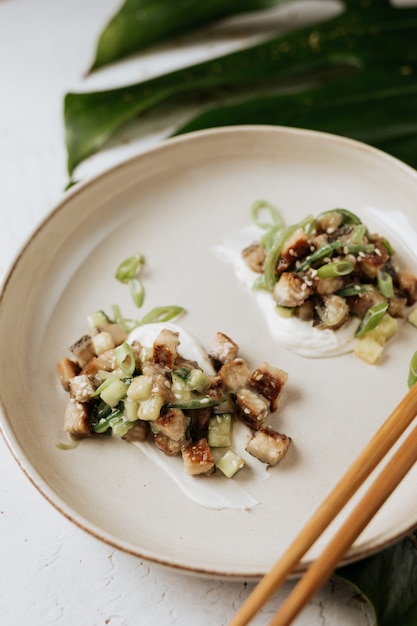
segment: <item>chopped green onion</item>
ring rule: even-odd
[[[367,231],[367,227],[363,224],[357,224],[352,231],[350,239],[351,244],[362,244],[364,236],[366,235]]]
[[[143,305],[145,292],[142,282],[137,278],[131,278],[128,282],[129,287],[132,299],[135,305],[139,308]]]
[[[178,316],[184,312],[184,308],[177,306],[160,306],[153,309],[146,315],[141,319],[141,324],[146,324],[160,322],[166,322]]]
[[[109,377],[101,383],[97,389],[91,395],[92,398],[99,396],[100,396],[101,392],[107,388],[111,383],[114,380],[120,380],[119,378],[115,377]]]
[[[342,208],[335,208],[337,209],[333,209],[333,211],[334,211],[342,215],[344,219],[342,223],[349,224],[362,224],[361,220],[357,215],[350,211],[346,209]],[[331,210],[328,212],[333,212]]]
[[[374,287],[372,285],[351,283],[352,284],[347,285],[336,292],[336,294],[343,297],[347,297],[356,296],[362,293],[371,293],[374,291]]]
[[[132,422],[126,421],[120,416],[113,416],[109,421],[109,425],[113,432],[116,436],[123,437],[132,427],[134,423]]]
[[[413,355],[410,364],[408,378],[408,388],[411,388],[417,381],[417,350]]]
[[[257,277],[252,285],[252,288],[253,290],[264,289],[266,288],[265,279],[265,278],[264,274],[261,274],[261,275]]]
[[[362,224],[360,218],[350,211],[346,209],[340,208],[336,208],[323,212],[317,216],[314,220],[310,225],[309,230],[309,235],[313,231],[317,223],[320,219],[326,215],[333,213],[337,213],[343,216],[343,224]]]
[[[118,267],[115,275],[116,279],[123,283],[128,283],[129,281],[137,276],[145,261],[144,257],[139,253],[123,260]]]
[[[377,276],[377,280],[378,288],[381,293],[384,297],[391,298],[394,296],[394,290],[393,283],[391,275],[387,272],[383,270],[379,270]]]
[[[191,410],[203,408],[216,406],[222,403],[225,399],[225,397],[219,398],[217,399],[210,396],[203,396],[197,397],[185,398],[181,400],[166,403],[167,408],[177,408],[185,410]]]
[[[119,418],[122,412],[120,408],[116,408],[111,411],[106,417],[99,420],[92,425],[93,431],[98,434],[108,434],[108,431],[111,427],[111,421],[115,419],[115,418]]]
[[[310,216],[301,222],[292,226],[285,228],[284,230],[278,231],[275,239],[267,254],[264,264],[265,287],[271,292],[276,282],[276,269],[277,263],[285,243],[288,239],[297,229],[302,228],[309,224],[312,218]]]
[[[107,315],[103,311],[99,310],[87,316],[87,321],[90,331],[92,331],[97,328],[101,326],[109,323],[110,321]]]
[[[254,203],[251,208],[251,216],[254,223],[260,228],[268,230],[272,227],[272,228],[277,227],[282,228],[283,224],[282,220],[277,210],[273,205],[268,202],[264,200],[259,200]],[[260,220],[260,213],[265,210],[268,212],[271,219],[272,220],[268,222],[264,222]]]
[[[375,247],[374,244],[349,244],[349,243],[343,245],[343,250],[345,254],[349,253],[353,254],[357,254],[362,252],[365,253],[370,253],[375,251]]]
[[[295,309],[291,307],[283,307],[285,306],[276,305],[275,310],[278,315],[283,318],[289,318],[293,316],[295,312]]]
[[[279,226],[274,226],[270,228],[265,232],[265,233],[259,240],[259,244],[267,251],[271,248],[277,236],[278,231],[279,233],[283,229]]]
[[[328,263],[322,266],[317,270],[317,276],[320,278],[331,278],[348,275],[353,271],[355,267],[354,263],[347,261],[338,261],[340,262]]]
[[[139,322],[133,319],[125,318],[122,314],[119,305],[111,305],[112,310],[113,312],[114,322],[119,324],[129,334],[135,327],[139,326]]]
[[[81,440],[82,439],[70,439],[72,440],[68,443],[64,443],[60,442],[56,443],[56,447],[61,450],[67,450],[76,448],[79,444]]]
[[[382,319],[388,309],[389,303],[385,301],[377,304],[371,307],[368,310],[362,320],[356,331],[355,336],[359,337],[363,335],[371,330],[375,328]]]
[[[331,257],[334,251],[339,248],[343,247],[343,243],[337,240],[327,244],[318,248],[310,255],[305,258],[304,261],[299,264],[296,270],[298,272],[302,271],[306,269],[314,263],[326,257]]]
[[[395,252],[390,243],[386,238],[382,239],[380,243],[381,243],[386,250],[388,254],[390,257],[394,255]]]
[[[129,344],[125,342],[114,349],[114,353],[117,365],[123,372],[127,376],[132,376],[135,370],[136,365],[135,361],[135,357],[132,348]]]

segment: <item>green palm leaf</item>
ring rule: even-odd
[[[389,548],[371,557],[338,570],[338,575],[352,584],[371,605],[375,615],[377,626],[415,626],[417,622],[417,533],[415,532]]]
[[[299,81],[300,89],[307,79],[319,84],[319,73],[334,71],[326,77],[336,80],[332,97],[335,103],[334,115],[329,108],[327,130],[344,133],[339,117],[342,105],[337,103],[337,88],[341,98],[349,97],[349,88],[346,68],[354,69],[358,74],[370,77],[371,82],[366,78],[368,94],[373,91],[372,75],[377,76],[376,89],[380,91],[382,85],[390,90],[393,79],[395,89],[398,73],[404,80],[404,85],[413,85],[416,57],[417,9],[399,9],[391,7],[387,0],[371,0],[363,7],[359,0],[348,0],[344,14],[312,27],[304,28],[283,37],[278,37],[261,44],[143,82],[116,89],[87,93],[70,93],[65,96],[64,111],[68,157],[68,167],[70,175],[81,161],[102,148],[116,130],[137,116],[164,101],[175,103],[186,95],[204,94],[208,97],[222,88],[235,95],[244,90],[273,90]],[[277,115],[272,123],[312,127],[314,120],[307,107],[289,122],[290,112],[282,117]],[[252,122],[263,123],[265,100],[250,103]],[[400,120],[407,96],[405,91],[403,96],[391,101],[393,115]],[[380,140],[395,148],[398,137],[385,137]],[[313,93],[315,102],[319,102],[320,94]],[[212,124],[209,113],[206,123]],[[344,118],[350,117],[348,107]],[[327,97],[324,90],[322,100]]]
[[[96,69],[175,36],[181,35],[232,15],[266,8],[284,2],[284,0],[213,0],[201,3],[197,6],[195,0],[177,0],[170,2],[166,0],[126,0],[121,8],[110,21],[101,34],[98,41],[95,58],[91,68],[91,72]]]

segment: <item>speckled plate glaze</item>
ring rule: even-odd
[[[350,354],[332,359],[306,359],[292,354],[271,341],[257,306],[246,289],[238,283],[230,266],[224,264],[212,251],[225,235],[248,224],[251,202],[263,197],[277,206],[288,224],[337,205],[360,213],[361,207],[371,206],[383,211],[399,210],[417,227],[417,172],[385,154],[357,142],[305,130],[258,126],[216,129],[171,139],[91,180],[73,188],[53,210],[22,249],[4,281],[0,303],[1,428],[12,454],[37,489],[64,515],[91,534],[125,552],[187,572],[238,579],[255,579],[266,573],[372,435],[405,393],[409,360],[417,345],[417,332],[404,323],[377,366],[368,366]],[[266,360],[290,373],[275,426],[293,438],[293,446],[284,461],[270,471],[271,477],[259,487],[259,505],[249,510],[208,510],[187,500],[174,482],[134,446],[112,438],[84,440],[75,450],[61,451],[55,444],[64,439],[62,424],[66,396],[56,379],[55,362],[86,329],[86,315],[99,308],[111,312],[111,304],[118,303],[127,317],[138,316],[126,288],[113,278],[118,262],[140,249],[147,258],[145,312],[160,304],[178,304],[188,309],[180,324],[208,346],[218,329],[233,337],[253,367]],[[417,526],[416,467],[408,476],[354,545],[344,562],[355,560],[380,549]],[[330,533],[344,520],[344,513],[299,565],[300,573],[317,554]],[[393,241],[401,258],[401,242]]]

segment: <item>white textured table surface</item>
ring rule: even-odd
[[[0,623],[9,626],[46,626],[52,624],[87,626],[115,625],[226,625],[251,589],[252,585],[189,577],[117,551],[85,533],[59,514],[32,486],[0,437]],[[117,0],[0,0],[0,273],[4,273],[19,248],[36,225],[60,199],[67,181],[62,110],[63,95],[69,90],[105,86],[111,81],[137,80],[158,71],[187,62],[189,54],[195,59],[240,45],[237,38],[208,37],[205,45],[199,46],[191,40],[171,54],[164,52],[142,58],[88,80],[82,78],[94,51],[94,43],[101,29],[120,4]],[[298,625],[360,626],[372,623],[371,613],[365,604],[355,601],[353,589],[334,579],[313,599],[297,620]],[[158,140],[166,130],[153,120],[145,138],[131,129],[124,131],[130,142],[99,155],[80,168],[80,175],[89,176]],[[290,587],[289,582],[252,623],[258,625],[266,624]],[[298,17],[293,11],[285,19],[294,20]]]

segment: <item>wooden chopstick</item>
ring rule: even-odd
[[[341,558],[398,485],[417,460],[417,425],[383,469],[361,500],[317,560],[311,565],[280,608],[271,622],[269,626],[286,626],[290,624],[311,597],[321,586],[330,575]]]
[[[414,384],[402,400],[366,446],[328,496],[322,503],[295,539],[269,573],[264,576],[231,621],[229,626],[246,626],[258,611],[293,571],[302,557],[311,547],[322,533],[329,525],[366,479],[388,453],[413,420],[417,413],[417,384]],[[386,467],[390,467],[393,478],[384,488],[385,500],[411,466],[417,459],[417,445],[410,442],[417,440],[417,429],[415,429],[407,439]],[[369,517],[369,512],[375,507],[366,505],[367,520],[357,533],[357,526],[362,526],[362,518],[356,508],[354,514],[356,536],[343,543],[342,549],[338,555],[334,567],[375,513]],[[332,571],[328,569],[326,560],[325,565],[315,565],[320,571],[313,570],[313,578],[326,569],[326,573],[318,585],[319,586]],[[375,490],[378,494],[383,480],[385,486],[387,472],[384,468],[381,481],[376,482]],[[277,617],[273,624],[283,626],[288,622],[283,621],[284,617],[278,612]],[[396,463],[401,465],[401,476],[391,468],[394,458]],[[307,583],[302,584],[312,586],[311,580],[307,578]],[[294,607],[294,596],[290,606]],[[291,615],[295,608],[290,611]],[[378,497],[375,501],[379,503]]]

